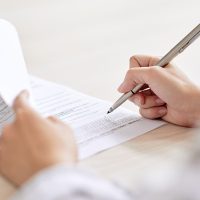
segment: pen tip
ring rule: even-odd
[[[112,106],[108,111],[107,114],[111,113],[113,110]]]

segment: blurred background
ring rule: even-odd
[[[69,86],[80,91],[106,100],[113,101],[119,96],[116,89],[123,79],[126,71],[128,68],[130,56],[136,54],[147,54],[151,55],[162,56],[193,28],[200,22],[200,0],[176,0],[172,1],[166,0],[153,0],[149,1],[141,0],[41,0],[0,0],[0,17],[12,22],[18,30],[28,70],[31,74]],[[185,73],[198,84],[200,84],[199,72],[200,64],[200,38],[174,61]]]

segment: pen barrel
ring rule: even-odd
[[[176,45],[164,56],[157,62],[159,63],[156,63],[157,66],[164,67],[179,54],[181,53],[191,44],[200,36],[200,24],[199,24],[188,34]]]
[[[114,103],[112,107],[113,109],[114,110],[124,103],[126,100],[130,98],[133,94],[133,92],[131,91],[129,92],[124,94]]]
[[[142,88],[144,84],[140,84],[136,85],[132,90],[131,89],[132,95],[136,93]]]

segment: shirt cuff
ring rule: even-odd
[[[77,167],[71,167],[64,165],[58,165],[47,168],[41,171],[35,175],[20,188],[10,200],[34,200],[38,199],[47,200],[66,200],[70,199],[77,200],[81,199],[82,200],[93,200],[91,199],[100,200],[122,200],[120,199],[127,200],[132,199],[130,193],[120,187],[98,177],[93,174],[86,171]]]

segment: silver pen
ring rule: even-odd
[[[179,54],[183,52],[186,48],[200,36],[200,24],[199,24],[174,47],[157,63],[156,64],[157,66],[164,67],[174,58]],[[133,95],[137,93],[143,86],[145,84],[139,84],[135,86],[131,91],[124,94],[112,105],[107,113],[108,114],[112,112],[121,105]]]

